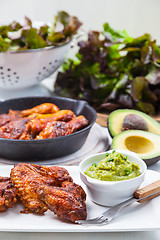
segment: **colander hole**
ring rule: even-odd
[[[19,79],[19,76],[17,76],[16,79]]]
[[[43,69],[46,69],[46,67],[43,67]]]
[[[6,75],[9,77],[10,77],[10,75]]]
[[[52,65],[52,62],[49,62],[49,65]]]
[[[15,72],[12,74],[16,75],[18,73]]]
[[[8,79],[9,83],[11,80],[12,79]]]
[[[6,78],[2,76],[2,79],[4,79]]]
[[[41,75],[41,72],[37,73],[40,75]]]
[[[59,61],[56,59],[55,62],[56,63]]]
[[[6,70],[10,71],[12,69],[9,68]]]
[[[1,76],[2,75],[5,73],[1,72]]]
[[[0,65],[0,69],[3,69],[2,65],[1,67]]]

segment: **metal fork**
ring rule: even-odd
[[[142,198],[137,198],[133,197],[126,201],[112,207],[107,210],[97,217],[92,219],[80,220],[76,221],[76,223],[84,225],[95,225],[93,224],[100,225],[105,225],[110,223],[117,213],[120,210],[126,206],[127,206],[135,202],[147,199],[147,198],[157,196],[157,194],[160,194],[160,191],[158,191],[154,193],[146,196]]]

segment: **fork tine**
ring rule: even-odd
[[[77,223],[85,226],[86,225],[104,225],[109,224],[109,223],[108,219],[96,220],[93,219],[89,220],[80,220],[75,222]]]
[[[101,215],[97,217],[91,219],[81,220],[76,221],[76,223],[83,223],[96,221],[100,220],[103,216]]]
[[[126,206],[128,206],[130,204],[138,201],[147,199],[149,197],[153,197],[151,198],[158,196],[160,192],[160,191],[156,192],[154,192],[154,193],[141,198],[135,198],[133,197],[127,200],[126,201],[114,206],[110,208],[106,211],[104,212],[99,216],[95,218],[91,219],[83,220],[79,220],[74,223],[76,223],[84,225],[89,225],[93,224],[100,225],[105,225],[110,223],[110,222],[115,216],[117,212]],[[158,193],[158,195],[156,194]]]
[[[105,217],[102,215],[101,215],[97,217],[92,219],[80,220],[76,221],[76,223],[83,224],[83,225],[94,224],[101,224],[105,221],[108,221],[109,224],[108,218],[107,220],[107,217]]]

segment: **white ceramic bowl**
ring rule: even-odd
[[[124,157],[125,155],[129,161],[134,162],[137,164],[139,164],[141,175],[135,178],[126,180],[118,181],[103,181],[92,178],[83,173],[93,164],[91,163],[99,163],[103,158],[104,160],[105,156],[106,152],[105,152],[93,155],[85,159],[80,163],[79,167],[80,173],[80,177],[83,182],[86,185],[87,189],[87,193],[94,202],[105,206],[113,206],[122,202],[130,198],[133,194],[138,188],[144,180],[145,172],[146,174],[147,167],[144,161],[136,154],[132,152],[123,150],[117,150],[117,152],[122,153]],[[114,150],[109,150],[111,151],[106,151],[110,153]]]

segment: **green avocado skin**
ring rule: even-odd
[[[110,126],[109,120],[109,116],[107,119],[107,127],[109,134],[111,137],[111,138],[115,137],[112,135],[112,132],[110,130],[109,124]]]
[[[160,160],[160,156],[158,156],[153,158],[147,159],[142,159],[146,164],[148,166],[152,165]]]

